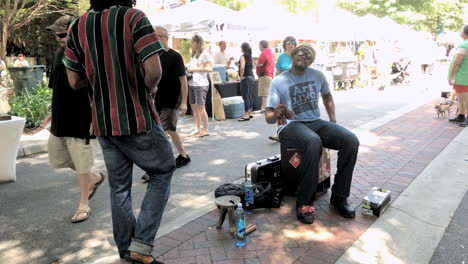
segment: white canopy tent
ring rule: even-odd
[[[193,34],[198,33],[205,37],[218,28],[219,29],[224,18],[235,16],[236,11],[218,5],[204,0],[201,0],[189,3],[183,6],[165,11],[151,17],[150,20],[153,25],[159,25],[165,27],[173,36],[181,38],[190,38]]]
[[[216,41],[221,39],[230,41],[241,40],[247,38],[253,34],[253,32],[266,30],[266,26],[259,26],[239,17],[239,12],[221,6],[205,0],[199,0],[174,9],[168,10],[157,15],[150,17],[150,20],[153,25],[159,25],[165,27],[170,32],[172,36],[179,38],[189,38],[196,33],[202,35],[205,41]]]

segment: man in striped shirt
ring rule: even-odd
[[[171,180],[175,165],[171,146],[160,124],[151,94],[155,94],[161,75],[159,55],[164,49],[148,19],[142,11],[132,8],[136,1],[132,0],[90,0],[91,9],[73,22],[69,30],[69,38],[64,60],[71,88],[79,89],[85,75],[93,87],[92,118],[92,128],[101,145],[107,169],[111,194],[111,205],[114,236],[121,258],[139,263],[159,263],[151,255],[154,240],[169,196]],[[131,202],[132,169],[134,163],[142,169],[151,177],[141,208],[139,216],[135,219]]]

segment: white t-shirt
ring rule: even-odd
[[[29,64],[27,60],[25,59],[22,61],[18,59],[17,58],[14,62],[14,67],[25,67],[29,66]]]
[[[222,64],[226,65],[228,60],[228,56],[226,52],[224,52],[218,51],[214,56],[214,64]]]
[[[206,72],[193,72],[193,78],[187,83],[191,86],[208,86],[209,84],[208,77],[208,73]],[[189,65],[190,65],[190,69],[194,67],[199,68],[204,66],[204,63],[211,62],[212,62],[212,59],[208,51],[205,49],[202,53],[198,58],[192,57],[191,57]]]

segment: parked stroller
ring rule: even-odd
[[[407,78],[409,74],[407,72],[408,67],[410,63],[409,59],[402,58],[398,61],[392,63],[391,70],[390,78],[391,82],[391,85],[396,85],[409,82]]]

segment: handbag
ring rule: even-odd
[[[273,187],[270,182],[259,182],[254,184],[253,183],[254,200],[254,204],[253,208],[257,209],[260,208],[279,208],[281,204],[282,198],[282,187]],[[215,189],[214,194],[216,198],[221,196],[230,195],[238,196],[241,200],[244,207],[245,205],[245,190],[243,184],[235,184],[229,183],[221,185]]]

